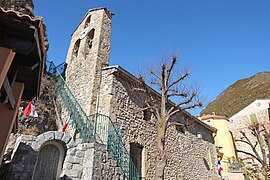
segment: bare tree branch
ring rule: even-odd
[[[150,109],[154,111],[153,114],[154,112],[154,114],[157,118],[158,120],[160,118],[159,109],[159,108],[153,105],[151,105],[148,103],[145,104],[150,108],[148,109]]]
[[[178,89],[174,89],[170,88],[172,89],[168,90],[168,92],[175,93],[179,93],[179,90]]]
[[[241,139],[237,139],[234,141],[238,142],[242,142],[248,144],[250,147],[251,145],[253,149],[253,146],[252,144],[251,144],[247,141]],[[254,147],[256,147],[256,143],[254,146]]]
[[[170,66],[168,70],[167,71],[167,78],[169,78],[171,74],[173,68],[176,63],[177,58],[174,54],[172,57],[172,61]]]
[[[180,112],[184,110],[191,109],[196,107],[200,107],[203,105],[201,104],[203,103],[199,102],[188,106],[186,106],[179,108],[174,111],[170,112],[170,114],[168,115],[173,116],[175,114]]]
[[[160,80],[162,80],[161,76],[157,75],[152,69],[150,72],[150,74],[152,74],[153,75]]]
[[[259,126],[258,124],[257,124],[253,131],[254,131],[256,139],[257,139],[257,141],[259,144],[262,155],[263,165],[264,167],[266,164],[266,153],[262,143],[263,143],[260,138],[260,133],[258,132]]]
[[[182,105],[187,104],[191,102],[192,102],[192,101],[197,95],[197,93],[196,92],[192,92],[191,96],[187,99],[178,103],[177,105],[176,103],[176,107],[178,107]]]
[[[165,92],[166,86],[166,81],[167,81],[165,73],[166,67],[166,65],[164,64],[162,64],[161,78],[162,84],[162,89],[163,87]]]
[[[174,93],[168,94],[168,98],[174,96],[176,96],[187,97],[187,93],[183,92],[184,93]]]
[[[162,84],[156,81],[151,81],[150,83],[154,85],[156,85],[160,87],[161,89],[162,85]]]
[[[185,127],[186,125],[182,123],[178,122],[171,122],[167,124],[167,127],[169,127],[173,125],[176,125]]]
[[[172,86],[173,86],[186,78],[190,73],[191,72],[186,71],[188,72],[184,72],[186,73],[179,78],[173,82],[169,85],[168,86],[166,89],[167,92]]]
[[[191,96],[187,99],[183,101],[180,102],[169,109],[168,112],[169,115],[172,115],[180,111],[184,109],[185,108],[180,108],[181,105],[187,104],[191,102],[192,102],[193,98],[197,96],[195,95],[197,95],[194,91]],[[192,108],[192,106],[190,106],[190,108],[187,107],[186,109],[188,109]],[[174,110],[177,111],[177,112],[173,112]],[[194,107],[196,107],[195,105]]]
[[[264,135],[264,139],[267,145],[269,151],[270,149],[270,134],[265,125],[262,125],[264,132],[263,137]],[[270,162],[270,155],[268,158]]]
[[[202,107],[202,103],[200,102],[198,102],[191,105],[185,106],[184,106],[180,109],[185,110],[191,109],[197,107]]]
[[[254,155],[248,152],[240,150],[236,150],[237,152],[242,153],[243,153],[250,156],[254,158],[260,162],[262,165],[262,160],[261,159],[257,159],[259,158]]]
[[[256,149],[257,143],[258,143],[257,141],[255,145],[254,146],[250,140],[243,131],[239,132],[241,133],[248,143],[252,149],[254,153],[258,160],[259,159],[261,160],[259,161],[263,166],[263,161]]]

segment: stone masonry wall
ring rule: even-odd
[[[79,180],[86,180],[93,179],[91,180],[102,179],[111,179],[116,180],[121,179],[121,173],[120,169],[117,165],[117,163],[110,155],[106,150],[106,146],[96,143],[83,143],[78,140],[74,141],[68,134],[64,134],[60,132],[56,131],[50,131],[36,137],[29,135],[23,135],[18,138],[15,147],[12,157],[12,159],[5,177],[4,179],[9,180],[28,180],[32,178],[34,172],[38,157],[38,153],[43,144],[50,141],[54,141],[59,143],[63,146],[66,151],[64,156],[64,160],[61,175],[62,179],[64,176],[66,179]]]
[[[156,146],[156,129],[153,118],[147,119],[144,116],[143,112],[139,110],[143,107],[143,95],[137,92],[131,91],[131,81],[127,78],[122,77],[117,74],[117,68],[105,68],[103,71],[103,77],[101,86],[99,108],[100,113],[110,116],[115,125],[122,130],[124,143],[128,151],[130,150],[130,143],[136,143],[144,147],[143,153],[142,176],[147,179],[154,179],[155,175],[155,161],[157,153]],[[171,126],[167,132],[167,138],[166,149],[167,147],[169,157],[167,166],[165,170],[165,179],[218,179],[217,167],[217,157],[215,148],[213,141],[212,132],[199,124],[194,123],[185,133],[178,131],[175,126]],[[198,131],[203,134],[203,139],[196,138],[196,134]],[[182,123],[186,120],[180,116],[175,118],[179,119]]]
[[[167,167],[165,169],[165,173],[166,179],[174,180],[183,179],[189,180],[192,179],[210,179],[218,179],[217,168],[217,159],[216,150],[215,146],[207,141],[200,139],[193,135],[188,132],[186,133],[181,133],[175,128],[170,128],[167,132],[167,142],[166,146],[169,150],[169,154],[168,163]]]
[[[95,113],[97,96],[97,92],[99,89],[100,78],[101,72],[101,67],[109,63],[110,44],[111,22],[110,18],[104,9],[99,9],[90,11],[77,28],[73,33],[68,52],[66,60],[67,65],[66,76],[66,81],[68,85],[72,91],[74,95],[88,116]],[[89,24],[90,30],[94,28],[94,37],[92,43],[92,47],[90,48],[86,38],[80,39],[81,34],[84,29],[85,22],[89,16],[91,16],[90,25]],[[74,46],[77,40],[80,40],[80,43],[77,58],[72,55],[73,54]]]
[[[96,113],[96,104],[98,100],[98,94],[100,90],[100,86],[102,73],[102,67],[108,66],[109,62],[110,52],[110,48],[111,28],[111,20],[107,13],[104,10],[103,15],[102,22],[101,31],[99,35],[100,42],[99,46],[99,50],[98,54],[97,61],[96,69],[95,78],[93,82],[93,87],[89,113],[90,115]]]
[[[90,179],[94,180],[101,179],[121,179],[121,173],[120,169],[117,165],[117,163],[110,155],[106,150],[106,146],[101,144],[95,143],[84,143],[82,144],[78,144],[77,147],[73,147],[68,150],[66,156],[63,167],[63,172],[61,173],[66,175],[73,180],[80,180],[78,179],[86,180]]]
[[[32,178],[35,165],[37,158],[38,152],[31,146],[35,139],[35,137],[33,136],[22,136],[17,139],[16,144],[16,150],[13,151],[13,155],[7,172],[4,178],[4,179],[11,180],[27,180]]]
[[[104,179],[113,180],[120,180],[122,179],[122,175],[121,170],[118,166],[116,160],[112,158],[112,157],[106,150],[106,146],[98,143],[93,143],[94,147],[94,152],[93,165],[92,172],[93,170],[92,176],[92,180]],[[89,157],[85,157],[85,159],[89,159]],[[85,176],[85,179],[87,179],[87,176]]]

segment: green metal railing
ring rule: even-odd
[[[107,151],[110,152],[114,159],[116,159],[119,166],[125,177],[124,179],[136,180],[139,179],[139,174],[130,156],[123,143],[122,138],[122,134],[120,130],[116,128],[112,122],[109,117],[101,114],[96,114],[88,117],[90,120],[95,122],[95,133],[97,134],[101,141],[107,144]]]
[[[85,113],[76,99],[65,82],[65,81],[61,75],[63,73],[65,65],[64,63],[56,67],[53,62],[47,62],[46,71],[50,74],[54,76],[56,83],[57,92],[60,96],[62,100],[63,104],[69,115],[72,121],[72,126],[77,129],[80,134],[80,136],[84,142],[97,142],[107,145],[107,150],[113,157],[117,161],[118,165],[122,171],[123,179],[135,180],[139,180],[139,174],[123,143],[122,136],[120,132],[114,125],[109,117],[101,114],[96,114],[88,117]]]
[[[51,61],[50,63],[47,63],[46,71],[54,76],[56,84],[57,92],[60,96],[63,104],[67,112],[71,119],[72,126],[75,127],[80,134],[80,136],[84,142],[91,142],[95,141],[94,130],[94,123],[93,121],[89,121],[87,116],[74,96],[65,82],[62,76],[61,75],[62,72],[57,69],[61,69],[58,67],[62,67],[62,64],[56,67]]]

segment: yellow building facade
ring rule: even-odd
[[[221,172],[222,176],[226,176],[228,175],[229,165],[229,160],[235,159],[236,158],[235,147],[233,137],[230,128],[229,120],[223,116],[211,115],[204,115],[198,118],[202,120],[202,121],[211,126],[217,129],[217,133],[214,135],[215,143],[215,144],[219,150],[218,153],[220,157],[221,155],[221,165],[223,169]]]

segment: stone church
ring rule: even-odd
[[[157,131],[154,116],[147,110],[141,111],[144,107],[144,99],[146,95],[132,90],[136,87],[141,86],[141,80],[119,66],[110,66],[110,45],[112,14],[105,8],[96,8],[88,11],[73,33],[71,39],[64,68],[56,67],[51,63],[47,63],[46,76],[51,79],[49,84],[54,84],[54,88],[49,88],[49,91],[54,91],[53,105],[56,106],[49,112],[55,116],[56,129],[43,132],[37,135],[31,135],[19,134],[14,141],[13,149],[8,166],[4,174],[4,179],[36,180],[67,179],[77,180],[102,179],[155,179],[155,163],[157,155],[156,144]],[[217,130],[200,121],[187,112],[183,112],[173,116],[172,121],[184,123],[191,122],[192,126],[186,128],[176,125],[170,126],[167,131],[166,144],[168,156],[165,172],[165,179],[180,179],[193,180],[219,179],[217,169],[217,156],[213,136]],[[159,94],[154,90],[150,88],[155,98],[160,98]],[[69,124],[65,132],[60,131],[65,123]]]

